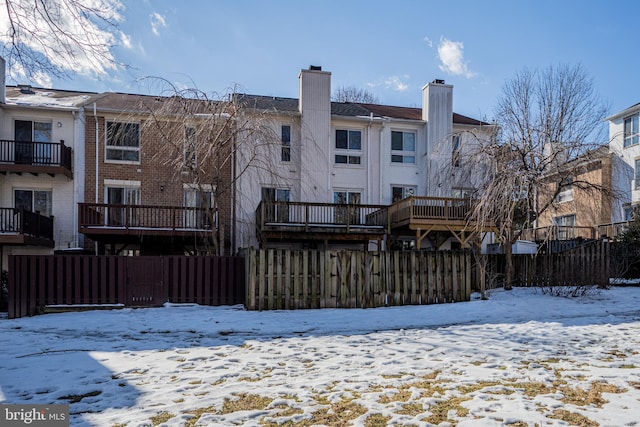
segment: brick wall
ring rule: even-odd
[[[99,152],[98,203],[105,203],[105,180],[123,180],[140,181],[141,205],[183,206],[183,185],[196,182],[193,175],[183,172],[181,167],[171,160],[183,158],[182,141],[178,141],[174,147],[163,141],[160,129],[147,123],[146,127],[141,120],[141,148],[139,164],[123,164],[104,162],[105,148],[105,117],[98,115],[99,139]],[[231,178],[230,147],[223,147],[218,158],[226,161],[218,168],[219,172],[212,174],[214,159],[202,168],[205,172],[199,177],[202,184],[217,183],[216,187],[219,193],[217,199],[219,225],[223,232],[228,253],[230,245],[231,215]],[[86,121],[86,160],[85,202],[91,203],[95,201],[96,187],[96,145],[95,118],[88,113]],[[176,122],[173,126],[183,128],[184,124]],[[88,241],[86,247],[93,247],[93,243]],[[181,131],[175,134],[182,135]]]

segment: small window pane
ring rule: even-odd
[[[362,149],[361,148],[361,132],[359,131],[349,131],[349,149],[358,150]]]
[[[404,156],[404,163],[415,163],[415,156]]]
[[[399,155],[392,155],[391,158],[392,162],[397,163],[402,163],[403,161],[403,156]]]
[[[348,149],[348,132],[345,130],[337,130],[336,133],[336,148],[339,149]]]
[[[404,133],[404,150],[407,151],[415,151],[415,134],[413,133]]]
[[[281,129],[281,139],[283,144],[285,145],[289,145],[291,140],[291,127],[287,125],[283,125]]]
[[[401,151],[403,148],[403,142],[402,133],[400,132],[392,131],[392,150],[397,151]]]
[[[34,122],[34,142],[52,142],[52,127],[51,123]]]
[[[349,156],[348,161],[349,159],[349,164],[357,164],[357,165],[361,164],[361,158],[357,156]]]
[[[347,164],[347,156],[345,155],[336,155],[335,158],[335,163]]]

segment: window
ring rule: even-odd
[[[415,187],[411,187],[393,186],[392,189],[392,203],[406,198],[414,195],[415,193]]]
[[[573,200],[573,180],[570,176],[562,180],[559,184],[559,188],[558,193],[555,200],[559,203],[571,201]]]
[[[570,228],[576,226],[576,214],[571,214],[569,215],[558,216],[553,218],[553,225],[559,227],[557,233],[558,239],[563,240],[574,237],[574,231]]]
[[[116,206],[109,206],[106,213],[107,225],[116,226],[135,226],[139,225],[139,219],[138,210],[134,208],[129,208],[125,205],[140,205],[140,188],[132,186],[130,187],[116,187],[107,186],[106,189],[107,204]]]
[[[186,208],[183,220],[183,224],[185,228],[210,229],[212,224],[216,219],[210,209],[214,207],[214,197],[213,192],[210,187],[187,186],[183,190],[183,206]]]
[[[18,209],[24,209],[31,212],[38,212],[42,215],[47,216],[52,216],[52,191],[48,190],[30,190],[16,189],[14,192],[14,206]]]
[[[107,122],[106,160],[140,162],[140,135],[139,124],[135,123]]]
[[[287,204],[282,202],[290,202],[290,190],[277,188],[263,187],[262,190],[262,201],[264,205],[264,214],[265,216],[264,221],[271,222],[279,222],[284,223],[289,222],[289,208]]]
[[[636,115],[624,119],[624,147],[627,147],[639,144],[639,127],[638,122],[640,116]]]
[[[391,145],[391,159],[393,163],[411,163],[415,164],[416,160],[416,137],[414,132],[408,132],[392,131],[391,134],[392,138]]]
[[[281,161],[286,162],[291,162],[291,126],[287,125],[283,125],[281,128],[281,145],[282,143],[281,152]]]
[[[52,126],[51,122],[40,122],[20,120],[16,120],[14,132],[15,146],[15,162],[19,164],[51,164],[51,151],[52,133]]]
[[[192,170],[196,169],[197,165],[197,140],[196,129],[192,127],[186,127],[185,130],[183,169],[188,170]]]
[[[452,198],[472,198],[474,195],[475,191],[474,189],[466,188],[452,188]]]
[[[452,166],[455,167],[460,167],[460,135],[454,135],[452,138]]]
[[[335,150],[336,148],[335,161],[336,164],[343,164],[360,165],[361,163],[362,150],[361,137],[361,132],[352,130],[336,130]]]
[[[637,213],[637,206],[626,205],[624,206],[623,207],[623,221],[632,221],[634,220]]]
[[[635,169],[634,178],[635,176],[634,185],[634,189],[640,189],[640,158],[636,159],[635,160]]]
[[[337,224],[358,224],[362,223],[360,219],[360,207],[342,206],[336,206],[334,209],[334,223]],[[334,194],[334,204],[343,205],[360,205],[361,201],[361,192],[341,191],[336,191]]]

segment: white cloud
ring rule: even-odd
[[[130,35],[126,34],[127,33],[120,32],[120,39],[123,47],[127,49],[132,49],[133,47],[132,43],[132,39]]]
[[[160,36],[160,28],[166,28],[167,24],[166,25],[166,20],[164,16],[156,12],[154,12],[154,13],[150,15],[152,31],[154,35],[159,36]]]
[[[439,68],[444,72],[455,75],[461,75],[470,78],[476,76],[478,73],[469,70],[467,64],[464,60],[463,50],[465,45],[461,42],[456,42],[443,38],[440,41],[438,48],[438,57],[441,62]]]
[[[389,89],[399,92],[403,92],[407,90],[410,86],[405,82],[411,77],[408,75],[403,75],[401,76],[391,76],[383,79],[377,82],[366,84],[370,87],[383,87]]]
[[[429,37],[424,37],[424,40],[431,49],[433,46],[433,41],[428,38]]]

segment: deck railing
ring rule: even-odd
[[[625,222],[620,222],[604,224],[598,226],[598,238],[602,238],[606,237],[614,240],[622,238],[622,237],[629,228],[633,221],[623,221]]]
[[[9,140],[0,140],[0,163],[6,163],[18,165],[45,166],[57,166],[72,170],[72,155],[71,148],[66,146],[62,140],[58,143],[50,142],[17,141]]]
[[[520,240],[538,241],[557,240],[588,239],[596,239],[596,231],[593,227],[583,226],[564,226],[552,225],[554,226],[539,227],[537,228],[523,229],[519,237]]]
[[[372,227],[383,228],[386,224],[385,219],[377,214],[380,210],[386,207],[382,205],[340,204],[324,203],[292,202],[276,201],[261,201],[256,210],[256,218],[258,227],[262,230],[267,226],[298,226],[307,228],[316,226],[341,227],[348,231],[353,228]]]
[[[472,199],[429,197],[412,196],[396,202],[388,207],[390,225],[394,225],[404,221],[421,220],[438,220],[463,221],[467,219],[471,211],[472,203]]]
[[[53,241],[53,227],[54,218],[45,216],[22,209],[14,208],[0,208],[0,233],[25,235],[49,240]]]
[[[210,230],[217,225],[217,217],[215,209],[175,206],[122,205],[93,203],[79,203],[79,229],[93,228],[134,229],[197,231]]]

